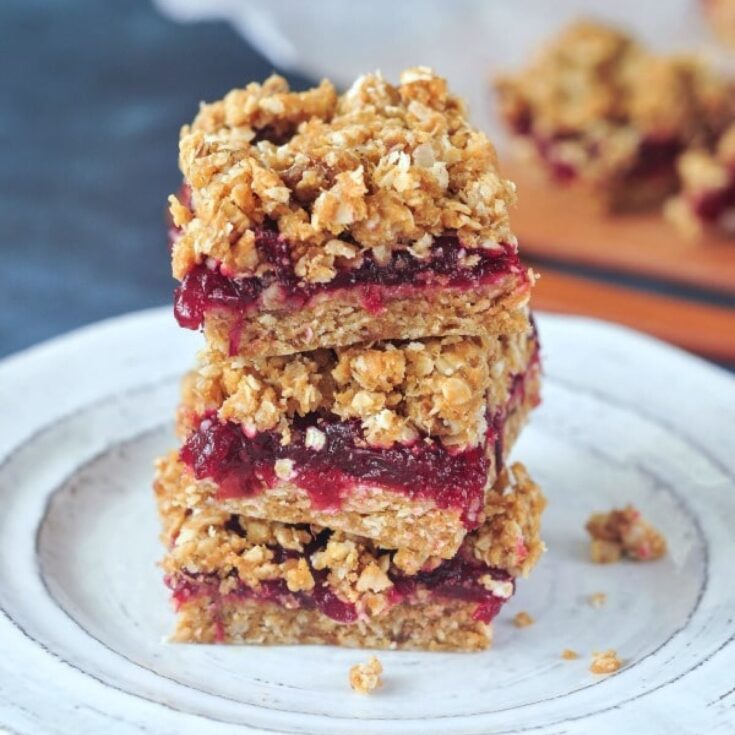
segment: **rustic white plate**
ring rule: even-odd
[[[240,648],[170,645],[163,641],[172,621],[156,560],[160,554],[150,483],[153,456],[174,444],[170,429],[180,373],[189,365],[201,338],[176,328],[168,310],[155,310],[108,321],[18,355],[0,365],[0,724],[13,732],[210,734],[240,731],[334,734],[453,733],[725,733],[735,728],[735,586],[733,579],[735,508],[735,382],[728,374],[638,334],[602,323],[542,316],[539,320],[546,362],[545,401],[515,451],[542,483],[551,501],[544,527],[549,553],[497,622],[494,649],[475,655],[382,653],[386,687],[367,699],[351,693],[346,681],[349,667],[367,656],[362,652],[323,648]],[[672,553],[660,563],[595,567],[586,560],[583,524],[590,512],[633,501],[665,531]],[[617,674],[600,678],[587,671],[591,652],[614,647],[626,664]],[[508,622],[518,610],[528,610],[538,622],[520,631]],[[598,590],[608,594],[608,605],[594,610],[585,598]],[[581,659],[567,662],[559,657],[565,647],[580,651]]]

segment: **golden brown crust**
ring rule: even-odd
[[[394,248],[408,249],[418,258],[424,257],[434,237],[455,230],[466,247],[496,247],[499,242],[516,243],[509,226],[508,209],[515,200],[515,185],[499,176],[494,148],[484,134],[469,125],[463,103],[448,92],[445,80],[423,67],[405,70],[397,87],[386,82],[378,73],[361,76],[346,93],[338,97],[329,81],[305,93],[292,93],[280,76],[231,92],[222,100],[202,107],[194,123],[181,129],[179,166],[191,191],[191,207],[175,197],[170,198],[173,221],[182,230],[173,247],[173,274],[180,279],[197,263],[213,258],[230,274],[261,275],[271,267],[255,248],[255,228],[270,219],[287,241],[296,275],[310,283],[326,283],[336,275],[335,267],[356,265],[367,250],[382,263]]]
[[[353,625],[340,624],[314,610],[285,608],[276,604],[250,601],[214,602],[211,598],[202,597],[184,603],[178,610],[173,641],[180,642],[281,645],[300,644],[327,644],[355,648],[443,651],[479,651],[489,647],[492,639],[492,627],[474,618],[475,605],[456,601],[434,601],[412,605],[398,605],[391,608],[382,616],[370,618]]]
[[[343,346],[361,342],[457,335],[495,335],[526,331],[529,299],[534,276],[530,270],[522,275],[509,275],[492,284],[480,285],[471,290],[453,289],[419,289],[407,295],[391,297],[377,314],[365,309],[358,295],[349,290],[331,293],[325,298],[314,298],[298,311],[263,310],[243,320],[237,315],[225,310],[211,310],[205,315],[204,332],[208,343],[225,355],[233,350],[232,335],[239,335],[234,352],[248,358],[269,355],[281,355],[314,350],[324,346]]]
[[[513,377],[524,373],[537,350],[536,337],[530,329],[524,334],[482,339],[478,337],[448,337],[400,342],[373,343],[251,360],[231,358],[211,349],[201,352],[198,368],[183,380],[182,398],[184,409],[180,413],[179,434],[187,435],[196,417],[216,410],[219,420],[239,423],[246,433],[275,430],[281,434],[284,445],[290,443],[290,428],[293,418],[311,413],[329,414],[343,420],[360,419],[367,444],[380,446],[411,442],[421,437],[437,438],[447,447],[464,448],[478,445],[487,431],[486,414],[492,414],[507,402]],[[315,427],[306,442],[324,441],[323,434]]]

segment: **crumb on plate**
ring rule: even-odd
[[[516,627],[520,628],[524,628],[533,625],[535,621],[528,613],[524,611],[520,611],[515,615],[513,619],[513,623]]]
[[[606,603],[607,599],[607,595],[602,592],[597,592],[592,594],[588,597],[588,601],[591,606],[597,608],[603,607]]]
[[[382,685],[382,681],[380,677],[383,671],[383,667],[377,657],[373,656],[364,664],[357,664],[351,667],[349,673],[349,682],[352,689],[360,694],[368,694]]]
[[[579,654],[575,651],[571,649],[564,649],[561,654],[561,658],[565,660],[575,660],[579,658]]]
[[[624,556],[636,561],[649,561],[657,559],[666,553],[666,541],[662,534],[648,522],[634,506],[628,505],[622,509],[614,509],[608,512],[593,514],[587,522],[586,528],[591,537],[590,556],[593,563],[614,563]]]
[[[594,652],[592,655],[592,662],[589,669],[592,673],[603,675],[610,674],[621,668],[622,662],[614,650],[610,649],[603,652]]]

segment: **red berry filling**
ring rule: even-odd
[[[319,509],[339,508],[344,495],[357,485],[377,485],[406,494],[413,498],[431,498],[439,508],[461,508],[466,526],[475,528],[482,505],[489,466],[484,447],[480,446],[465,451],[451,452],[438,443],[419,441],[409,445],[396,444],[388,448],[373,447],[365,443],[359,422],[325,418],[310,415],[293,423],[291,443],[282,446],[280,433],[263,431],[249,438],[237,423],[218,421],[211,417],[205,417],[183,445],[180,455],[198,479],[210,478],[219,484],[219,497],[238,497],[255,495],[276,483],[275,462],[280,459],[292,460],[294,471],[293,482],[308,492],[313,506]],[[325,438],[323,447],[318,450],[305,446],[306,429],[311,426],[319,428]],[[495,429],[488,434],[488,442],[495,442]]]
[[[419,259],[406,250],[394,250],[387,264],[379,264],[368,251],[358,267],[341,269],[331,281],[322,284],[305,282],[295,275],[288,244],[272,225],[256,230],[256,244],[261,260],[271,266],[263,277],[234,277],[222,272],[221,268],[211,268],[204,264],[197,265],[189,272],[175,292],[175,315],[181,326],[196,330],[202,325],[205,314],[211,309],[225,309],[241,316],[258,307],[264,292],[268,291],[269,304],[276,296],[283,306],[292,309],[302,308],[315,295],[346,289],[358,288],[364,308],[379,313],[387,299],[405,295],[404,288],[417,289],[435,287],[446,287],[467,290],[482,284],[492,283],[508,273],[524,276],[525,272],[514,247],[504,243],[497,249],[465,249],[455,235],[449,234],[435,239],[429,258]],[[469,267],[463,264],[463,257],[471,254],[475,263]]]

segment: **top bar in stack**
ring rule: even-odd
[[[293,93],[280,76],[230,92],[220,101],[203,105],[192,125],[181,129],[180,166],[185,179],[180,195],[171,197],[173,272],[180,281],[174,310],[182,327],[203,328],[211,346],[222,353],[250,358],[281,355],[376,340],[410,339],[452,335],[494,335],[526,332],[527,304],[533,276],[519,261],[516,240],[509,227],[508,207],[515,201],[515,186],[498,174],[495,151],[485,135],[469,125],[463,103],[448,93],[446,82],[424,67],[405,71],[396,87],[376,75],[363,76],[341,97],[327,80],[307,92]]]

